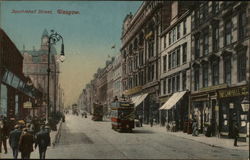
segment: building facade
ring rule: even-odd
[[[41,107],[42,103],[42,92],[37,89],[33,86],[31,82],[32,82],[30,78],[25,76],[23,72],[23,57],[19,50],[17,49],[15,45],[4,31],[0,29],[0,75],[1,82],[0,89],[0,115],[4,116],[11,120],[19,119],[23,119],[31,112]]]
[[[176,126],[176,130],[182,130],[184,123],[187,119],[189,104],[190,78],[190,72],[191,50],[191,12],[189,7],[186,3],[177,1],[173,1],[171,4],[171,14],[169,15],[171,18],[170,24],[161,34],[161,44],[160,48],[161,52],[160,85],[160,93],[159,97],[160,101],[160,106],[161,115],[160,113],[161,124],[164,126],[165,122],[169,123],[173,122]]]
[[[249,15],[249,2],[237,1],[226,1],[222,2],[206,1],[205,2],[197,3],[192,13],[192,31],[191,46],[192,50],[191,79],[191,96],[190,115],[198,121],[200,132],[206,132],[208,125],[212,127],[212,135],[218,135],[232,137],[233,124],[238,121],[240,128],[240,137],[246,138],[247,128],[247,116],[241,106],[243,99],[249,97],[249,52],[250,54],[249,47],[250,42],[249,39]]]
[[[45,29],[41,37],[41,44],[40,49],[37,50],[36,51],[34,47],[33,50],[26,50],[24,46],[23,51],[23,55],[24,59],[23,64],[23,71],[25,75],[30,77],[35,87],[39,88],[44,93],[43,98],[46,103],[47,101],[47,94],[48,83],[47,85],[48,78],[47,74],[48,64],[48,41],[49,35],[46,29]],[[60,90],[59,87],[59,75],[60,71],[59,68],[59,64],[57,61],[57,53],[55,48],[52,44],[51,49],[51,56],[50,61],[51,59],[50,66],[51,71],[50,78],[50,86],[49,90],[50,94],[50,102],[51,106],[50,108],[50,112],[58,110],[60,106],[57,100],[58,95],[61,95],[57,92]],[[46,105],[44,105],[44,109],[42,112],[46,112]]]
[[[134,15],[130,14],[126,16],[123,25],[122,38],[121,36],[122,44],[121,51],[123,59],[122,62],[122,82],[124,93],[125,95],[129,96],[136,105],[137,115],[142,115],[145,123],[148,123],[150,119],[155,119],[157,123],[159,120],[158,112],[159,106],[159,78],[160,54],[159,50],[160,40],[159,36],[162,29],[168,25],[169,21],[166,15],[169,10],[169,3],[161,1],[144,1],[140,7]]]

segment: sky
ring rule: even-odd
[[[121,43],[120,39],[122,31],[122,26],[125,16],[131,12],[134,14],[140,6],[142,2],[140,1],[58,1],[0,1],[0,27],[4,30],[20,51],[25,47],[26,50],[40,49],[41,39],[42,34],[45,28],[49,31],[53,29],[64,37],[65,61],[60,66],[60,83],[65,93],[65,106],[70,105],[76,102],[85,85],[93,79],[93,75],[99,67],[104,67],[109,55],[114,56],[118,54],[120,49]],[[59,9],[66,11],[74,11],[79,14],[68,15],[66,14],[57,14]],[[60,41],[56,46],[58,54],[60,52]],[[43,11],[50,11],[46,13],[39,13],[39,10]],[[30,13],[23,13],[26,9]],[[115,44],[115,49],[110,48]],[[12,11],[20,11],[15,13]]]

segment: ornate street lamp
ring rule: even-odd
[[[62,40],[61,48],[60,61],[63,62],[65,58],[64,52],[64,48],[63,37],[59,34],[53,30],[51,30],[51,34],[49,35],[48,44],[48,67],[47,72],[48,80],[47,84],[48,82],[47,91],[47,115],[46,117],[47,123],[50,115],[50,98],[49,94],[50,86],[50,71],[51,73],[50,64],[50,56],[51,48],[51,44],[53,45],[57,43],[58,41]]]

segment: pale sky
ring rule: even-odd
[[[49,31],[53,29],[63,36],[65,48],[65,61],[61,65],[61,70],[60,79],[62,87],[65,92],[65,105],[71,105],[72,103],[76,103],[78,97],[85,86],[92,78],[98,67],[103,67],[109,55],[116,55],[119,51],[121,42],[120,40],[122,29],[122,23],[126,15],[130,12],[135,13],[141,4],[141,1],[69,1],[53,2],[45,1],[6,1],[0,2],[1,6],[0,11],[0,25],[15,44],[19,50],[22,50],[24,44],[27,50],[30,50],[34,47],[39,50],[40,46],[42,33],[45,28]],[[60,14],[56,13],[58,9],[70,11],[79,11],[80,14],[72,15]],[[30,10],[34,13],[12,13],[13,10],[19,11],[26,10]],[[38,14],[39,10],[48,11],[53,14]],[[57,45],[57,52],[60,53],[60,41]],[[114,44],[116,45],[116,49],[110,49]]]

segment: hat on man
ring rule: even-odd
[[[17,129],[19,128],[19,125],[15,125],[14,128]]]

